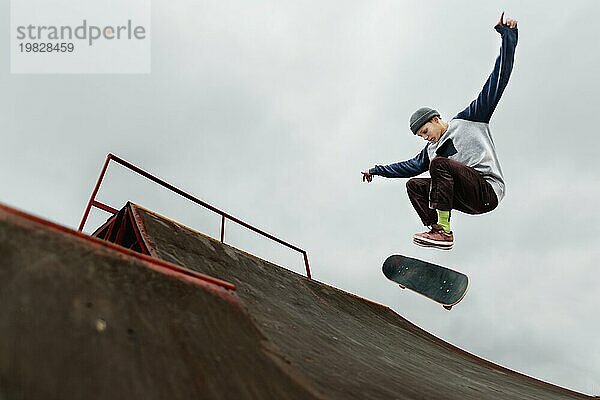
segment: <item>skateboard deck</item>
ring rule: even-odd
[[[398,255],[392,255],[386,259],[383,265],[382,270],[385,276],[402,287],[409,289],[437,302],[449,310],[463,299],[468,289],[469,281],[468,277],[461,273],[448,268],[409,257]]]

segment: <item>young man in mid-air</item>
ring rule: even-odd
[[[428,142],[424,149],[412,159],[385,166],[378,165],[362,173],[363,181],[371,182],[375,175],[391,178],[411,178],[429,170],[431,178],[412,178],[406,183],[408,195],[412,204],[422,221],[431,230],[413,235],[413,242],[421,246],[449,250],[453,247],[454,237],[450,227],[450,212],[454,209],[470,214],[482,214],[494,210],[505,195],[504,180],[489,127],[489,121],[509,80],[513,65],[515,49],[518,39],[517,21],[510,19],[504,22],[504,12],[494,29],[501,34],[502,45],[493,70],[478,97],[465,109],[448,122],[443,121],[436,110],[425,107],[418,109],[410,118],[410,130]]]

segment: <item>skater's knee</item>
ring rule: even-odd
[[[452,163],[452,160],[449,159],[445,157],[436,157],[430,162],[429,169],[430,171],[434,170],[447,169],[448,165]]]
[[[407,190],[415,190],[418,185],[418,179],[416,178],[411,178],[406,182],[406,186]]]
[[[427,178],[410,178],[406,183],[406,187],[408,192],[411,193],[419,193],[424,191],[428,192],[429,190],[429,181],[431,181]]]
[[[436,168],[447,165],[449,161],[449,159],[445,157],[441,157],[440,156],[433,158],[430,163],[430,169],[435,168]]]

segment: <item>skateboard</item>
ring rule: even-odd
[[[399,255],[392,255],[386,259],[383,265],[382,270],[385,276],[389,279],[400,285],[401,288],[407,288],[441,304],[445,308],[449,310],[463,299],[466,294],[469,284],[469,280],[467,276],[451,269],[416,259]]]

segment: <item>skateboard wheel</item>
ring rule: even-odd
[[[452,306],[443,305],[443,307],[447,310],[451,310],[452,308]]]
[[[406,289],[406,287],[400,284],[398,284],[401,289]]]

